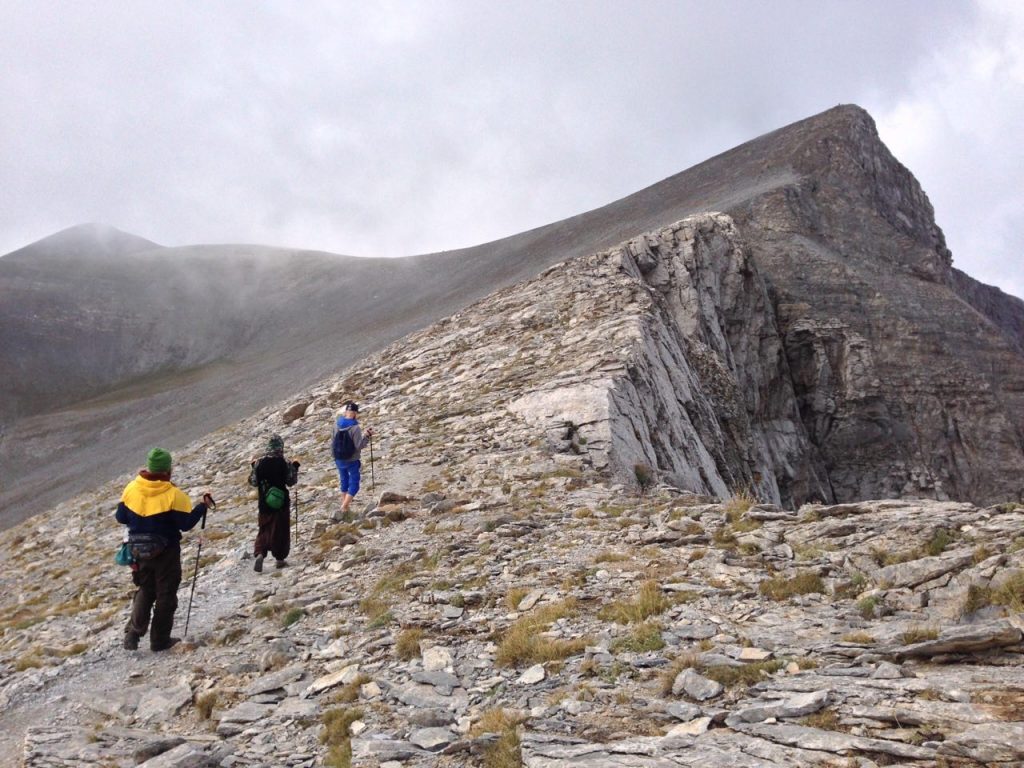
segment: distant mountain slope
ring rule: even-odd
[[[602,208],[488,244],[456,251],[390,260],[356,258],[254,246],[160,247],[109,228],[75,228],[0,259],[0,365],[13,374],[0,393],[0,503],[8,520],[25,516],[77,488],[129,468],[144,447],[160,441],[172,448],[244,415],[506,285],[521,281],[566,258],[594,252],[699,212],[719,210],[731,214],[768,285],[806,428],[825,459],[833,498],[912,494],[978,499],[1003,491],[1024,443],[1024,303],[955,271],[924,191],[880,142],[870,116],[858,107],[842,106],[770,133]]]

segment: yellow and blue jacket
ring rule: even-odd
[[[181,531],[188,531],[200,521],[207,510],[206,504],[201,502],[192,507],[188,496],[168,480],[148,478],[140,474],[125,487],[115,515],[117,521],[128,526],[130,533],[155,533],[165,538],[170,543],[180,543]]]

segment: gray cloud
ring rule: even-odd
[[[0,209],[0,253],[81,221],[102,221],[163,243],[260,242],[363,255],[401,255],[473,245],[540,225],[610,202],[755,136],[842,102],[860,103],[875,115],[885,140],[926,186],[960,267],[1019,295],[1024,164],[1015,138],[1022,118],[1022,14],[997,3],[893,3],[742,2],[546,3],[439,2],[350,3],[222,2],[199,4],[0,2],[5,22],[0,57],[0,164],[4,201]]]

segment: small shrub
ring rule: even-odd
[[[287,611],[282,619],[282,628],[287,628],[294,624],[306,614],[303,608],[296,607]]]
[[[820,576],[812,571],[802,571],[790,578],[777,577],[761,582],[759,592],[770,599],[780,601],[796,595],[814,593],[825,594],[824,584]]]
[[[868,596],[858,601],[857,606],[857,610],[863,619],[870,619],[874,617],[880,600],[874,596]]]
[[[397,656],[401,659],[407,661],[416,658],[420,656],[420,642],[424,634],[422,629],[418,628],[410,628],[401,632],[398,637],[395,644],[395,651]]]
[[[929,541],[923,546],[923,552],[930,556],[937,556],[943,553],[954,540],[953,536],[946,528],[938,528],[933,534]]]

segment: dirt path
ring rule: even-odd
[[[20,768],[23,764],[24,740],[29,727],[102,729],[112,723],[119,724],[114,711],[119,690],[152,682],[153,687],[165,686],[174,678],[201,668],[207,654],[204,648],[185,643],[170,652],[152,653],[144,637],[138,652],[127,652],[121,648],[123,622],[127,620],[129,605],[126,599],[123,615],[114,625],[96,634],[90,649],[57,667],[41,668],[37,674],[25,676],[19,685],[7,691],[7,701],[0,701],[0,768]],[[252,559],[247,556],[256,527],[242,524],[227,538],[214,540],[210,535],[204,540],[203,555],[220,554],[220,561],[199,570],[186,641],[207,636],[226,618],[251,601],[254,593],[267,588],[252,571]],[[305,562],[306,542],[318,524],[326,524],[337,499],[334,488],[300,486],[300,536],[289,559],[292,570],[284,572],[298,579]],[[374,499],[370,487],[375,484],[378,497],[384,490],[410,494],[433,474],[429,467],[407,464],[378,467],[373,485],[367,476],[355,509],[359,510]],[[174,636],[184,635],[195,562],[194,533],[186,533],[183,540],[183,580],[179,589]],[[148,727],[159,730],[158,722]]]

